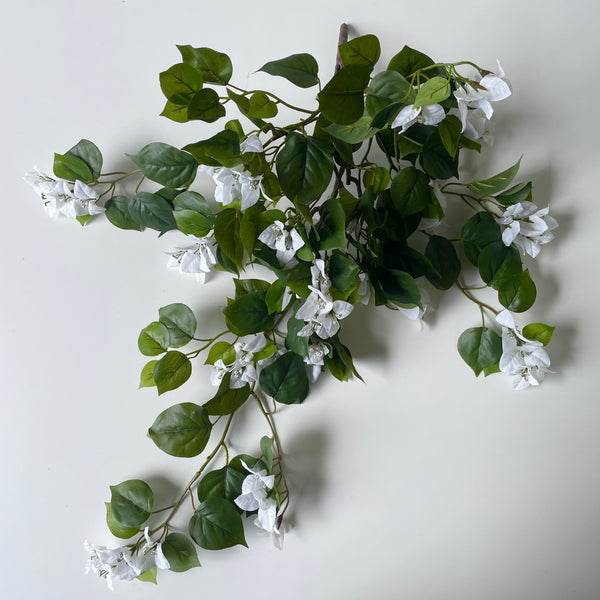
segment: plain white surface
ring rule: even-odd
[[[158,307],[180,300],[196,309],[202,333],[219,330],[217,306],[232,287],[224,276],[205,288],[164,267],[169,238],[118,230],[100,219],[84,229],[72,221],[51,222],[21,176],[34,165],[50,172],[53,152],[63,152],[84,136],[95,141],[104,152],[108,171],[126,164],[123,155],[156,140],[179,145],[207,137],[220,125],[180,125],[158,117],[163,104],[157,74],[179,60],[175,44],[214,47],[233,59],[235,83],[260,88],[277,80],[253,72],[265,62],[297,52],[312,52],[326,77],[332,71],[339,23],[349,21],[353,35],[376,33],[383,44],[382,65],[406,43],[442,60],[470,59],[493,70],[498,57],[514,87],[514,97],[497,105],[497,142],[478,162],[481,176],[503,168],[523,154],[522,176],[536,176],[535,196],[560,222],[557,238],[530,267],[538,287],[538,302],[522,322],[541,320],[558,326],[550,351],[555,371],[539,389],[514,394],[504,375],[476,380],[454,349],[460,331],[478,323],[478,312],[453,291],[443,297],[423,331],[391,312],[368,310],[353,316],[343,334],[368,385],[323,380],[303,406],[282,409],[279,420],[293,492],[292,529],[281,553],[256,534],[247,536],[251,547],[200,553],[202,568],[186,574],[159,573],[159,586],[138,582],[117,584],[117,598],[241,598],[429,600],[600,599],[600,434],[600,405],[597,391],[598,349],[598,117],[598,5],[593,1],[491,3],[472,0],[405,2],[253,2],[203,3],[184,0],[103,0],[42,2],[26,0],[3,10],[2,178],[3,336],[0,352],[2,415],[0,427],[0,511],[2,528],[0,592],[10,599],[92,600],[110,597],[102,580],[83,574],[83,539],[114,545],[103,520],[109,485],[133,477],[147,478],[166,500],[193,473],[195,462],[164,456],[144,434],[158,412],[175,402],[206,400],[212,394],[201,368],[184,388],[157,400],[152,390],[137,390],[138,374],[144,362],[135,345],[140,328],[156,318]],[[247,450],[266,432],[248,413],[246,431],[231,440],[236,449]],[[304,101],[312,95],[277,81],[286,97]]]

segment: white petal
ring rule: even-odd
[[[486,89],[483,93],[486,99],[493,101],[497,101],[502,100],[510,96],[512,92],[507,82],[494,74],[487,74],[479,83],[480,85],[486,88]]]
[[[423,107],[421,113],[424,125],[436,125],[442,121],[445,117],[445,112],[443,108],[440,104],[434,104]]]
[[[259,153],[263,151],[263,146],[259,138],[256,134],[252,134],[240,143],[240,149],[242,154],[246,153],[255,152]]]

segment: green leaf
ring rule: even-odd
[[[182,123],[188,122],[188,111],[187,104],[178,104],[172,101],[168,100],[165,105],[160,115],[165,117],[175,122]]]
[[[359,65],[348,65],[337,72],[318,95],[319,106],[323,116],[333,123],[348,124],[355,122],[363,116],[364,108],[364,94],[369,82],[371,67]]]
[[[260,445],[261,451],[267,465],[268,474],[272,472],[273,464],[273,439],[267,436],[263,436],[260,441]]]
[[[379,59],[381,51],[379,40],[375,35],[368,34],[353,39],[338,46],[341,59],[344,66],[351,65],[360,65],[373,67]]]
[[[227,55],[205,47],[199,48],[194,48],[189,45],[177,45],[184,63],[194,67],[201,75],[204,81],[221,85],[226,85],[229,81],[232,75],[232,65],[231,61]]]
[[[216,341],[210,348],[205,364],[209,364],[214,365],[217,360],[221,359],[226,364],[232,364],[235,360],[236,352],[233,344],[223,341]]]
[[[318,65],[315,59],[310,54],[303,53],[291,55],[285,58],[269,62],[262,66],[259,70],[274,76],[280,76],[285,78],[296,86],[303,88],[311,87],[317,84],[319,80],[317,75],[318,71]]]
[[[351,354],[347,347],[341,344],[337,335],[328,340],[330,348],[330,351],[324,358],[325,365],[333,376],[340,381],[348,381],[352,373],[362,381],[362,378],[354,367]]]
[[[245,539],[241,517],[234,505],[230,502],[222,498],[209,498],[198,506],[189,523],[189,533],[193,540],[201,547],[208,550],[219,550],[239,544],[248,547]]]
[[[135,222],[142,226],[147,227],[162,232],[175,229],[177,225],[171,206],[168,201],[163,198],[159,195],[146,192],[139,192],[129,203],[128,208],[130,216]]]
[[[308,344],[309,338],[305,336],[299,336],[298,333],[306,324],[303,320],[295,318],[294,315],[287,320],[287,334],[285,343],[288,349],[302,357],[308,357]]]
[[[426,55],[405,45],[400,52],[392,58],[388,66],[388,70],[396,71],[407,78],[417,71],[433,65],[434,63],[432,59]]]
[[[447,115],[439,125],[439,135],[444,147],[449,155],[453,158],[455,157],[458,150],[462,125],[460,119],[454,115]]]
[[[441,139],[439,130],[435,130],[425,141],[420,159],[423,169],[434,179],[447,179],[451,177],[458,177],[458,156],[452,157],[446,149]]]
[[[197,555],[196,549],[193,543],[188,537],[180,533],[174,532],[167,535],[161,546],[163,554],[169,563],[170,570],[174,572],[184,572],[192,568],[200,566]]]
[[[405,101],[410,93],[410,84],[399,72],[387,70],[380,73],[375,76],[370,83],[367,89],[366,104],[366,108],[369,114],[373,117],[392,104],[401,103]]]
[[[111,500],[110,504],[113,517],[123,526],[133,528],[139,528],[150,516],[153,504],[153,492],[149,485],[144,481],[136,479],[126,481],[114,486],[110,486],[111,494]]]
[[[286,288],[285,284],[280,280],[276,280],[269,288],[266,293],[265,298],[269,314],[278,312],[282,310],[283,301],[286,294],[285,288]]]
[[[504,278],[498,284],[498,299],[503,306],[512,312],[518,313],[526,311],[534,304],[536,297],[536,287],[529,274],[528,269],[521,272]]]
[[[139,531],[139,527],[127,527],[120,524],[114,517],[110,502],[105,502],[106,512],[106,519],[108,527],[111,532],[115,537],[123,539],[129,539]]]
[[[483,211],[476,214],[467,221],[462,229],[462,235],[464,243],[465,256],[477,267],[480,251],[489,244],[502,241],[502,236],[500,228],[491,214]]]
[[[448,239],[440,236],[433,235],[429,239],[425,252],[425,255],[439,274],[439,277],[428,273],[427,278],[437,289],[446,290],[450,288],[456,281],[461,270],[461,264],[453,245]]]
[[[208,205],[206,199],[199,193],[188,190],[177,194],[173,201],[175,211],[190,210],[202,214],[214,222],[214,216]]]
[[[441,102],[451,95],[450,81],[446,78],[435,76],[430,79],[420,86],[415,99],[414,104],[415,107],[422,107]]]
[[[498,193],[507,188],[510,184],[519,170],[521,159],[521,157],[514,165],[502,172],[490,178],[469,183],[467,186],[470,190],[481,195],[488,196]]]
[[[191,363],[187,356],[177,351],[169,351],[156,364],[153,375],[159,395],[179,387],[185,383],[191,375],[192,369]]]
[[[509,206],[518,203],[529,201],[532,199],[532,182],[528,181],[516,185],[502,193],[496,196],[496,200],[505,206]]]
[[[211,166],[227,166],[231,167],[241,163],[239,158],[240,152],[240,143],[238,134],[230,130],[223,130],[210,138],[191,144],[185,146],[184,150],[188,151],[199,163]]]
[[[81,139],[78,143],[66,152],[66,154],[81,159],[88,167],[91,173],[91,181],[97,180],[101,173],[103,162],[103,157],[98,147],[92,142],[86,139]]]
[[[359,143],[371,137],[376,134],[378,130],[372,126],[372,120],[369,115],[365,115],[353,123],[342,125],[333,123],[323,128],[324,130],[335,138],[349,144]],[[352,164],[350,160],[348,164]]]
[[[180,457],[195,457],[203,451],[210,438],[212,426],[205,409],[193,403],[181,403],[170,407],[159,414],[148,432],[149,436],[159,448],[169,455]]]
[[[192,210],[186,209],[178,210],[173,213],[178,229],[183,233],[187,235],[192,235],[199,238],[207,236],[213,228],[214,220],[202,214]]]
[[[176,188],[189,186],[195,180],[198,163],[192,155],[162,142],[153,142],[145,146],[135,155],[128,155],[146,177],[164,186]]]
[[[223,309],[228,329],[237,335],[242,336],[266,331],[272,328],[274,323],[274,315],[269,313],[265,298],[265,292],[252,292],[245,295],[234,301]]]
[[[74,155],[68,154],[62,155],[55,153],[54,158],[53,170],[56,177],[70,181],[80,180],[85,183],[91,183],[94,179],[91,170],[85,162],[80,158]]]
[[[236,498],[242,494],[242,484],[246,476],[239,471],[228,466],[226,466],[218,470],[209,472],[200,480],[197,490],[199,500],[203,502],[211,498],[223,498],[233,503]]]
[[[345,214],[339,198],[330,198],[323,203],[319,210],[320,219],[316,226],[316,231],[318,235],[318,239],[316,246],[320,250],[330,250],[339,248],[346,249],[347,243],[345,229]]]
[[[272,101],[266,93],[261,91],[253,93],[249,100],[249,105],[247,115],[250,118],[258,118],[256,119],[270,118],[276,116],[278,112],[277,106],[274,101]]]
[[[168,329],[169,335],[169,347],[174,348],[180,347],[188,343],[194,336],[197,326],[197,322],[194,314],[190,308],[184,304],[180,303],[173,303],[159,309],[159,321]]]
[[[463,359],[473,370],[477,377],[483,370],[493,366],[498,362],[502,353],[502,341],[500,336],[494,331],[486,327],[469,328],[460,335],[457,346],[459,353]]]
[[[519,274],[522,270],[522,264],[519,252],[515,246],[506,246],[501,242],[494,242],[484,247],[479,254],[478,267],[480,275],[484,282],[493,288],[498,289],[504,279],[509,276]]]
[[[200,90],[193,95],[188,106],[188,120],[201,120],[208,123],[214,122],[225,115],[226,111],[224,106],[220,104],[219,96],[212,88],[206,88]]]
[[[151,360],[144,366],[141,372],[139,388],[148,387],[155,387],[156,383],[153,376],[154,370],[158,360]]]
[[[333,173],[333,160],[312,138],[303,136],[295,131],[287,135],[284,146],[277,155],[276,162],[277,172],[282,189],[286,196],[293,201],[297,200],[300,204],[308,204],[321,196],[329,184]]]
[[[413,167],[404,167],[395,176],[392,181],[391,188],[391,195],[394,206],[399,213],[404,216],[414,214],[423,210],[429,202],[430,194],[429,180],[427,175]]]
[[[259,279],[247,278],[249,279],[234,279],[235,293],[235,299],[238,299],[249,293],[259,292],[265,295],[270,286],[269,282]]]
[[[241,215],[235,208],[225,208],[216,215],[214,227],[215,238],[220,248],[227,257],[239,266],[243,266],[244,251],[244,247],[240,238],[240,227]]]
[[[540,341],[545,347],[551,340],[555,327],[550,326],[542,323],[532,323],[523,327],[523,336],[530,340]]]
[[[373,188],[373,192],[378,195],[386,189],[390,181],[390,174],[389,170],[383,167],[376,167],[364,172],[363,182],[365,186],[369,186]]]
[[[232,389],[229,387],[231,374],[227,373],[224,377],[215,396],[202,406],[210,416],[217,416],[233,414],[236,411],[245,403],[251,393],[251,389],[247,384],[240,388]]]
[[[167,70],[159,74],[160,88],[168,100],[175,96],[181,96],[190,98],[203,87],[203,79],[201,73],[189,64],[179,63],[174,65]]]
[[[169,332],[166,326],[162,323],[156,321],[151,323],[142,330],[138,338],[138,347],[141,353],[147,356],[155,356],[166,352],[169,347]]]
[[[143,572],[135,578],[143,582],[147,582],[157,584],[157,565]]]
[[[360,267],[353,261],[347,258],[343,255],[339,253],[333,253],[330,257],[328,269],[329,276],[334,287],[341,291],[346,291],[353,285],[356,277],[360,271]]]
[[[309,392],[309,382],[306,373],[306,368],[302,358],[297,354],[293,352],[288,352],[278,358],[262,370],[259,377],[259,385],[265,393],[280,402],[286,404],[291,404],[300,403],[305,399]]]
[[[387,299],[402,308],[407,308],[416,306],[420,306],[421,298],[417,285],[413,277],[409,273],[395,269],[383,267],[376,270],[376,276]]]
[[[132,219],[129,212],[129,207],[131,200],[125,196],[118,195],[111,198],[105,203],[105,214],[109,221],[116,227],[126,230],[142,231],[142,226]]]

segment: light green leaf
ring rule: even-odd
[[[451,92],[450,81],[444,77],[434,76],[419,87],[414,103],[414,107],[421,107],[430,105],[441,102],[450,96]]]
[[[144,366],[141,372],[139,388],[148,387],[155,387],[156,383],[153,376],[154,370],[158,360],[151,360]]]
[[[155,356],[166,352],[169,347],[169,332],[166,326],[162,323],[155,321],[150,324],[142,330],[138,338],[138,347],[141,353],[147,356]]]
[[[469,183],[467,186],[470,190],[484,196],[489,196],[500,192],[508,187],[518,172],[520,165],[521,157],[514,165],[502,172],[490,178]]]
[[[86,164],[90,171],[92,176],[91,182],[97,180],[101,173],[103,161],[102,155],[98,147],[92,142],[86,139],[81,139],[77,144],[67,151],[66,155],[70,155],[79,158]]]
[[[268,473],[272,473],[273,463],[273,439],[267,436],[263,436],[260,441],[260,445],[261,451],[267,466]]]
[[[159,74],[160,85],[164,95],[169,99],[176,95],[182,96],[190,98],[203,87],[203,79],[201,73],[189,64],[179,63]]]
[[[523,336],[530,340],[540,341],[545,346],[550,342],[555,329],[555,327],[540,323],[532,323],[523,327]]]

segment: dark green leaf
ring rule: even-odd
[[[390,174],[389,170],[383,167],[376,167],[364,172],[363,182],[365,186],[369,186],[373,188],[373,192],[378,195],[386,189],[390,181]]]
[[[205,409],[193,403],[182,403],[170,407],[159,414],[149,430],[148,435],[161,450],[173,456],[180,457],[195,457],[203,451],[210,438],[212,426]]]
[[[438,272],[440,276],[431,275],[427,275],[427,279],[438,289],[445,290],[449,289],[456,281],[461,270],[461,264],[453,245],[448,239],[440,236],[433,235],[429,239],[425,252],[425,256],[430,260],[432,265]]]
[[[169,332],[166,326],[162,323],[156,321],[151,323],[142,330],[138,338],[138,347],[142,354],[146,356],[155,356],[166,352],[169,346]]]
[[[183,62],[190,65],[200,72],[204,82],[208,82],[222,85],[226,85],[230,80],[232,73],[232,65],[231,61],[227,55],[208,48],[194,48],[189,45],[177,45],[183,59]]]
[[[312,87],[318,83],[318,65],[316,61],[310,54],[303,53],[301,54],[295,54],[282,59],[266,63],[260,70],[274,76],[280,76],[285,78],[295,85],[302,88]]]
[[[244,535],[243,525],[240,514],[232,503],[222,498],[210,498],[199,505],[189,523],[189,533],[193,540],[201,547],[208,550],[219,550],[239,544],[247,547]]]
[[[169,347],[173,348],[177,348],[186,344],[193,338],[197,326],[197,322],[193,312],[189,307],[181,303],[173,303],[159,309],[159,321],[168,329],[169,335]]]
[[[211,123],[226,115],[225,107],[220,104],[219,97],[215,90],[207,88],[197,91],[192,98],[188,106],[188,120],[200,120]]]
[[[191,144],[185,146],[184,150],[188,151],[199,163],[211,166],[234,166],[242,161],[239,159],[240,151],[239,135],[235,132],[230,130],[223,130],[210,138]]]
[[[274,315],[269,313],[267,305],[265,301],[265,293],[259,292],[253,292],[247,294],[236,300],[223,309],[228,329],[237,335],[241,336],[266,331],[273,327],[274,319]]]
[[[498,286],[498,299],[503,306],[512,312],[518,313],[526,311],[534,304],[536,296],[536,287],[529,274],[528,269],[519,273],[505,277],[501,281]]]
[[[342,125],[333,123],[323,128],[324,130],[338,140],[350,144],[360,143],[376,134],[378,130],[372,126],[372,120],[369,115],[365,115],[353,123]],[[351,166],[351,154],[347,161]]]
[[[339,52],[344,66],[351,65],[360,65],[367,66],[372,68],[379,59],[381,50],[379,40],[375,35],[368,34],[353,39],[339,45]]]
[[[522,264],[519,252],[516,247],[512,246],[507,247],[501,242],[494,242],[484,247],[479,254],[478,267],[480,275],[484,282],[493,288],[498,289],[504,279],[509,276],[519,274],[522,270]]]
[[[178,193],[173,200],[174,209],[177,211],[186,210],[191,210],[204,215],[214,222],[214,216],[208,205],[206,199],[199,193],[191,191],[183,191],[185,192]]]
[[[390,105],[404,102],[407,98],[410,92],[410,85],[406,79],[399,73],[395,71],[383,71],[375,76],[367,88],[366,105],[367,111],[371,116],[375,116]]]
[[[243,266],[244,248],[240,236],[240,228],[241,214],[235,208],[225,208],[216,215],[214,226],[215,239],[223,253],[238,266]]]
[[[265,92],[259,92],[261,91],[253,93],[249,100],[249,105],[247,113],[248,117],[261,119],[266,118],[270,118],[276,116],[278,111],[277,106],[269,97]]]
[[[175,122],[182,123],[188,122],[188,111],[187,104],[178,104],[172,101],[168,100],[165,105],[160,115],[165,117]]]
[[[388,70],[397,71],[405,77],[407,78],[418,70],[428,67],[434,64],[433,60],[426,55],[418,51],[413,49],[408,46],[404,46],[400,52],[392,58],[388,66]]]
[[[513,180],[519,169],[521,158],[514,165],[502,172],[490,178],[469,183],[467,186],[470,190],[475,192],[481,195],[488,196],[498,193],[507,188]]]
[[[150,516],[153,504],[153,494],[152,490],[148,484],[141,480],[135,479],[126,481],[114,486],[110,486],[111,492],[111,500],[110,504],[113,517],[123,526],[133,528],[139,528]]]
[[[284,146],[277,155],[276,162],[277,172],[283,192],[292,200],[296,200],[302,204],[308,204],[321,196],[329,184],[333,171],[333,159],[311,138],[294,132],[287,135]]]
[[[177,228],[177,224],[175,220],[171,206],[167,200],[156,194],[145,192],[140,192],[134,198],[130,200],[128,207],[130,217],[141,226],[147,227],[162,232]]]
[[[108,527],[111,532],[115,537],[123,539],[129,539],[139,531],[139,526],[135,527],[127,527],[119,523],[114,517],[110,502],[105,502],[106,512],[106,519]]]
[[[348,124],[355,122],[363,116],[364,108],[364,94],[369,82],[371,67],[359,65],[349,65],[339,70],[318,95],[320,109],[324,117],[333,123]]]
[[[273,468],[273,439],[267,436],[263,436],[260,441],[260,445],[261,451],[267,465],[268,473],[271,473]]]
[[[187,356],[177,351],[169,351],[156,364],[153,375],[159,395],[179,387],[188,380],[191,375],[192,369],[191,363]]]
[[[462,235],[464,242],[464,246],[465,254],[472,263],[477,266],[481,250],[489,244],[502,241],[502,236],[500,228],[491,214],[483,211],[476,214],[467,221],[462,229]]]
[[[502,193],[496,196],[496,198],[502,205],[507,206],[532,200],[532,181],[528,182],[524,182],[516,185]]]
[[[192,210],[184,209],[182,210],[178,210],[173,213],[178,229],[183,233],[187,235],[192,235],[201,238],[207,236],[213,228],[214,222],[214,217],[212,220],[205,215]]]
[[[458,176],[458,156],[452,157],[448,152],[440,136],[439,130],[435,130],[427,139],[424,144],[421,156],[421,163],[424,170],[434,179],[445,179]]]
[[[161,546],[163,554],[169,563],[170,570],[174,572],[183,572],[195,567],[200,567],[196,549],[192,541],[183,534],[174,532],[167,535]]]
[[[306,373],[306,368],[302,358],[297,354],[293,352],[288,352],[278,358],[262,370],[259,377],[259,384],[264,392],[278,401],[285,404],[291,404],[300,403],[307,397],[309,390],[309,382]]]
[[[160,85],[164,95],[169,99],[176,95],[182,95],[190,98],[203,87],[203,79],[201,73],[189,64],[179,63],[171,67],[166,71],[159,73]]]
[[[409,273],[389,268],[382,267],[376,270],[377,279],[381,286],[386,298],[393,303],[403,308],[408,308],[416,306],[420,306],[421,299],[419,290],[414,279]]]
[[[54,156],[54,161],[53,170],[56,177],[70,181],[80,180],[85,183],[88,183],[94,180],[90,167],[80,158],[74,155],[68,154],[62,155],[55,153]]]
[[[251,393],[251,389],[247,384],[240,388],[232,389],[229,387],[231,374],[227,373],[224,377],[215,396],[203,405],[209,415],[213,416],[228,415],[233,413],[245,403]]]
[[[246,476],[239,471],[228,466],[226,466],[218,470],[209,472],[200,480],[197,491],[199,500],[203,502],[211,498],[223,498],[233,503],[235,499],[242,494],[242,484]]]
[[[345,230],[345,214],[339,198],[330,198],[322,204],[319,210],[320,219],[316,226],[316,230],[318,235],[318,240],[315,246],[320,250],[330,250],[340,248],[345,249],[347,245]]]
[[[132,219],[129,212],[129,205],[131,201],[127,196],[114,196],[105,203],[105,214],[109,221],[116,227],[126,230],[142,231],[142,226]]]
[[[360,267],[353,261],[347,258],[343,255],[339,253],[333,253],[330,258],[328,272],[332,283],[334,287],[341,291],[348,290],[354,283],[356,277],[360,271]]]
[[[272,284],[271,284],[265,295],[265,299],[268,309],[269,314],[281,311],[284,299],[286,295],[285,285],[281,280],[277,280]]]
[[[409,215],[417,213],[424,209],[428,204],[430,196],[429,178],[422,172],[413,167],[405,167],[398,172],[392,181],[391,188],[391,194],[394,206],[401,215]]]
[[[462,125],[460,119],[454,115],[447,115],[439,125],[439,135],[444,147],[449,155],[453,158],[455,157],[458,150]]]
[[[293,316],[288,319],[287,326],[286,347],[293,352],[303,357],[308,357],[308,344],[309,338],[305,336],[299,336],[298,333],[306,324],[303,320],[296,318]]]
[[[249,293],[258,292],[266,294],[270,287],[270,284],[266,281],[258,279],[248,278],[250,279],[241,279],[234,279],[235,293],[235,299],[238,299]]]
[[[79,158],[86,164],[90,171],[92,176],[91,181],[97,180],[101,173],[103,161],[102,155],[98,147],[92,142],[86,139],[81,139],[77,144],[67,151],[66,155],[70,155]]]
[[[135,162],[146,177],[164,186],[176,188],[189,186],[195,180],[198,163],[192,155],[162,142],[153,142],[143,147],[137,155],[127,155]]]
[[[476,376],[480,374],[482,370],[492,367],[499,359],[502,353],[502,341],[499,335],[494,331],[486,327],[478,327],[468,329],[461,334],[457,343],[459,353],[463,359],[473,370]]]

